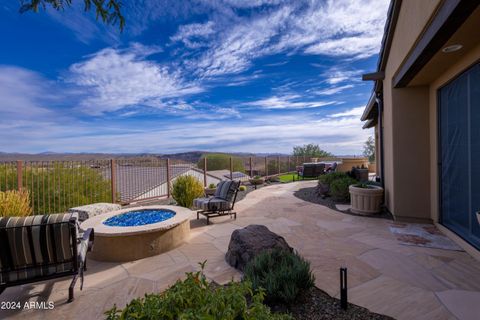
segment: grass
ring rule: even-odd
[[[283,174],[278,176],[280,180],[280,182],[285,183],[296,181],[303,180],[302,177],[301,177],[296,173],[286,173],[288,174]],[[306,178],[304,180],[316,180],[319,178]]]

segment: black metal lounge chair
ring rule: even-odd
[[[70,276],[74,276],[69,288],[69,294],[68,303],[74,300],[74,286],[79,276],[81,281],[81,289],[83,289],[83,273],[86,269],[86,253],[92,249],[94,237],[93,228],[80,233],[78,226],[76,213],[40,215],[22,217],[4,217],[0,219],[0,294],[8,287]]]
[[[305,163],[303,166],[303,170],[298,174],[303,178],[301,179],[310,178],[316,178],[320,176],[322,174],[324,174],[325,164],[323,163]]]
[[[234,216],[236,220],[236,212],[233,211],[238,191],[240,185],[240,181],[221,181],[217,186],[215,193],[213,197],[200,198],[194,199],[194,207],[200,210],[197,213],[197,220],[200,214],[204,215],[207,219],[207,226],[209,223],[209,218],[226,215]]]

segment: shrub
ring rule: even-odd
[[[329,186],[335,180],[347,177],[347,174],[343,172],[333,172],[331,173],[325,174],[320,176],[319,179],[319,184],[323,184]]]
[[[239,187],[239,191],[246,191],[247,189],[247,187],[243,185]]]
[[[164,292],[159,294],[146,294],[144,298],[133,299],[124,309],[117,309],[116,306],[105,312],[108,320],[125,319],[226,319],[238,319],[253,320],[257,319],[272,320],[293,319],[289,316],[284,314],[272,314],[269,308],[262,303],[264,296],[263,291],[253,292],[251,282],[232,282],[225,286],[214,286],[207,281],[203,273],[203,263],[202,270],[194,273],[187,273],[186,279],[182,281],[178,280],[175,284]],[[251,298],[251,303],[247,302],[247,296]]]
[[[0,191],[0,217],[15,216],[27,216],[32,213],[32,209],[30,205],[30,201],[29,192],[25,190],[19,191],[12,190],[10,191]]]
[[[338,201],[348,201],[350,198],[349,187],[350,185],[358,183],[358,181],[348,176],[343,178],[337,179],[332,182],[330,186],[330,192],[333,198]]]
[[[309,262],[305,260],[297,254],[285,250],[277,249],[265,251],[256,256],[253,260],[248,263],[245,269],[245,280],[252,282],[254,289],[264,288],[266,291],[265,301],[270,304],[281,303],[285,303],[290,304],[294,302],[301,290],[305,290],[314,286],[314,276],[311,272]]]
[[[204,189],[202,183],[192,176],[188,175],[184,175],[179,177],[174,181],[172,189],[172,197],[176,200],[177,204],[184,207],[191,208],[193,204],[193,199],[201,197],[204,193]]]
[[[242,158],[234,157],[228,154],[223,154],[219,153],[217,154],[213,153],[211,154],[204,154],[200,159],[197,164],[198,168],[204,170],[204,158],[207,157],[207,171],[212,170],[230,170],[230,157],[232,157],[232,163],[233,171],[245,172],[245,168],[244,163]]]
[[[213,183],[210,183],[208,187],[210,189],[215,189],[216,187],[217,186]]]

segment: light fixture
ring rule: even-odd
[[[460,50],[463,46],[459,44],[453,44],[455,45],[450,45],[443,48],[441,52],[448,53],[454,52]]]

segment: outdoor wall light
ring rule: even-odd
[[[455,52],[461,49],[463,46],[459,44],[453,44],[455,45],[450,45],[443,48],[442,51],[444,53],[448,53]]]

